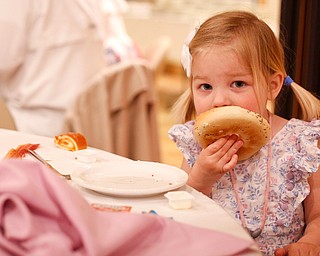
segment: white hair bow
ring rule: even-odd
[[[197,25],[187,36],[184,42],[182,47],[181,62],[184,69],[188,78],[189,77],[191,76],[191,69],[192,57],[189,50],[189,44],[199,29],[199,25]]]

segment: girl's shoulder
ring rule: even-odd
[[[282,136],[287,134],[298,135],[308,136],[317,137],[320,139],[320,120],[316,119],[309,122],[294,118],[292,118],[282,127],[276,135],[277,136]]]
[[[293,118],[288,121],[288,124],[293,125],[299,127],[314,127],[319,129],[320,131],[320,119],[315,119],[311,121],[306,121],[294,118]]]
[[[272,144],[279,154],[275,153],[275,157],[281,157],[281,155],[285,155],[289,158],[286,159],[298,170],[302,171],[313,172],[317,171],[320,164],[320,150],[317,145],[320,138],[320,120],[315,120],[308,122],[301,120],[292,118],[285,125],[276,135],[272,140]]]

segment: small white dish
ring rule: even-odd
[[[194,197],[189,193],[185,191],[170,191],[172,192],[167,192],[164,196],[169,200],[169,204],[172,208],[177,209],[188,209],[192,207],[192,205]]]
[[[96,162],[97,158],[97,154],[98,154],[95,150],[89,149],[84,149],[75,152],[75,159],[81,162],[86,163],[91,163]]]

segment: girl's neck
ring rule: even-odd
[[[270,117],[272,120],[272,130],[271,128],[272,132],[272,139],[287,123],[289,121],[277,115],[270,113]]]

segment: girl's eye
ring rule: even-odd
[[[201,89],[206,90],[211,90],[212,88],[212,86],[208,84],[202,84],[200,87]]]
[[[242,81],[237,81],[233,82],[232,86],[237,88],[241,88],[245,86],[246,84]]]

